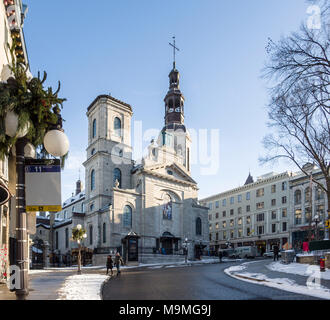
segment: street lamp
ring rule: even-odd
[[[313,221],[312,225],[315,226],[315,232],[316,240],[318,240],[318,225],[321,221],[318,215],[315,215],[313,219],[311,220]]]
[[[185,263],[187,263],[188,249],[188,240],[186,237],[183,243],[184,252],[185,256]]]
[[[230,248],[231,247],[231,243],[228,239],[225,244],[227,247],[228,248]]]
[[[28,248],[27,219],[25,195],[25,158],[35,158],[36,154],[35,149],[40,147],[40,153],[44,155],[50,154],[54,156],[65,156],[69,146],[68,141],[62,130],[62,118],[60,114],[60,107],[66,99],[59,98],[58,93],[60,89],[60,82],[57,91],[53,92],[52,87],[44,88],[44,83],[47,77],[45,72],[42,79],[39,72],[37,77],[33,77],[27,70],[27,66],[22,62],[15,59],[14,55],[12,55],[12,65],[6,81],[0,82],[0,90],[2,94],[5,93],[0,102],[0,112],[4,118],[3,120],[4,130],[0,130],[0,158],[7,157],[11,154],[16,157],[16,225],[17,249],[16,259],[19,270],[15,276],[15,290],[17,299],[24,300],[28,294]],[[53,130],[61,131],[62,139],[55,139],[50,137],[49,142],[43,141],[48,132]],[[15,49],[16,43],[11,47]],[[50,144],[54,149],[49,148]]]
[[[81,242],[82,240],[87,238],[86,230],[79,224],[75,227],[77,228],[73,228],[72,233],[72,239],[77,242],[78,246],[78,267],[77,274],[80,275],[81,273]]]
[[[28,246],[27,223],[27,216],[25,208],[26,204],[25,199],[25,157],[35,157],[35,150],[33,150],[33,145],[29,143],[28,139],[25,137],[28,132],[30,125],[28,125],[22,129],[18,130],[18,116],[13,112],[8,112],[5,123],[6,125],[6,135],[13,137],[19,137],[16,142],[15,148],[16,158],[16,215],[17,213],[16,220],[17,252],[17,261],[20,271],[19,280],[20,284],[15,291],[18,300],[25,300],[29,293],[28,286]],[[47,144],[51,145],[53,149],[49,153],[55,156],[64,156],[68,151],[68,139],[52,139],[52,136],[48,140]]]

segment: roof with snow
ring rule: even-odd
[[[85,199],[85,192],[83,191],[79,193],[78,194],[73,196],[66,200],[65,201],[63,204],[63,210],[66,206],[67,207],[72,204],[82,200],[83,199]]]

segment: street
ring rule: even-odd
[[[221,264],[196,265],[188,267],[169,266],[165,267],[149,267],[138,269],[131,269],[123,270],[121,274],[110,279],[103,287],[103,299],[106,300],[318,300],[309,296],[297,294],[249,283],[232,278],[223,272],[223,270],[233,265],[237,265],[242,263],[225,262]]]

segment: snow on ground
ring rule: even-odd
[[[139,265],[131,266],[121,266],[121,269],[130,269],[144,267],[154,267],[156,268],[169,265],[184,266],[190,266],[193,264],[202,264],[215,263],[219,262],[219,258],[208,258],[210,259],[205,259],[201,260],[193,261],[188,260],[188,264],[187,265],[184,261],[178,262],[172,262],[156,263],[152,263],[146,264],[140,263]],[[73,271],[77,270],[77,266],[72,266],[70,267],[60,267],[62,268],[51,267],[40,270],[29,270],[29,274],[34,274],[52,272],[64,272]],[[102,271],[106,270],[106,266],[86,266],[81,268],[83,272],[83,270],[98,270]],[[239,259],[235,260],[231,260],[227,259],[229,260],[223,260],[223,262],[229,262],[242,261]]]
[[[275,271],[294,274],[305,276],[309,276],[316,273],[320,273],[321,280],[322,279],[330,280],[330,269],[328,269],[324,272],[320,272],[320,267],[316,265],[302,264],[299,263],[283,264],[279,262],[275,262],[266,266],[269,270]]]
[[[59,296],[58,300],[101,300],[101,287],[103,283],[109,276],[98,274],[83,274],[81,275],[74,275],[67,277],[63,286],[59,291]]]
[[[239,280],[270,287],[299,294],[312,296],[317,298],[330,300],[330,290],[320,285],[319,276],[320,272],[312,274],[308,277],[306,282],[306,286],[298,285],[294,280],[285,278],[268,278],[265,274],[259,273],[253,273],[243,272],[246,268],[246,263],[239,266],[233,266],[224,270],[225,273],[230,276]]]

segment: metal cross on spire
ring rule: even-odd
[[[171,43],[168,44],[173,47],[173,69],[175,69],[175,60],[176,50],[179,51],[180,51],[179,48],[176,47],[175,36],[173,36],[173,44]]]

